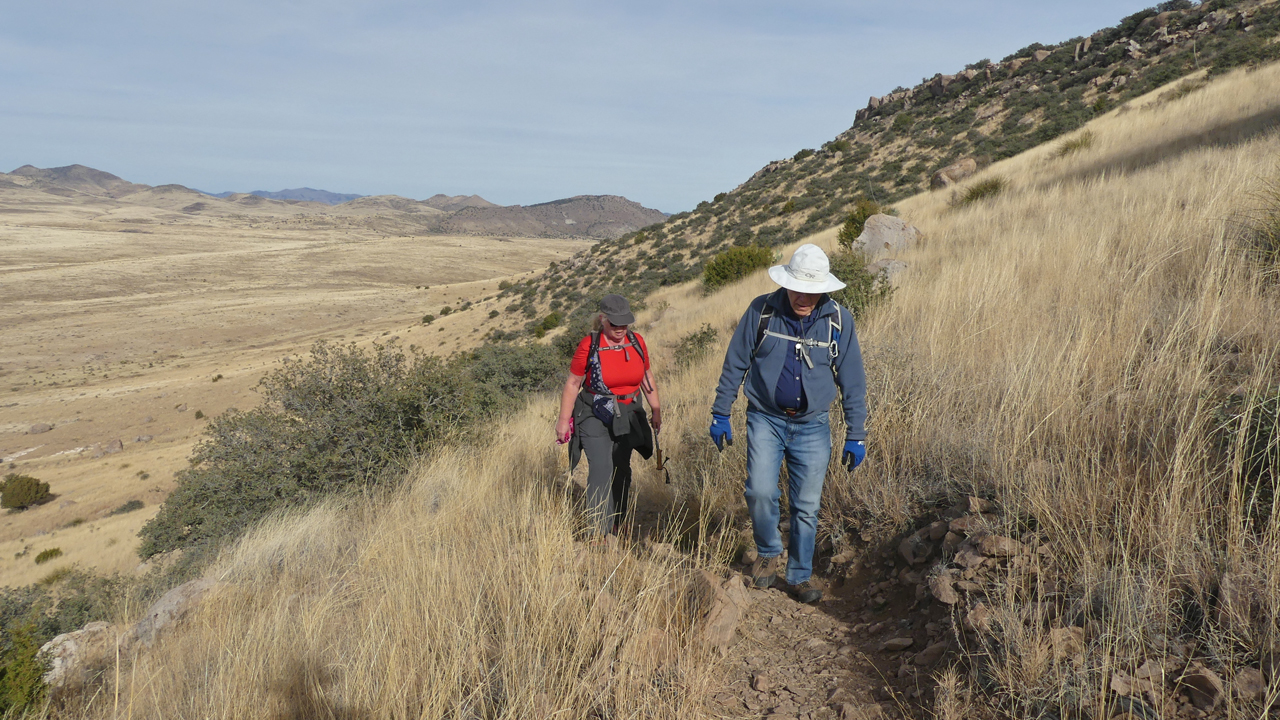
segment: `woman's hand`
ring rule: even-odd
[[[661,423],[661,409],[658,407],[650,407],[651,412],[650,422],[655,434],[660,433]]]
[[[571,434],[571,417],[560,416],[557,421],[555,428],[556,444],[564,444],[569,442]]]

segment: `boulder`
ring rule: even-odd
[[[151,647],[162,634],[183,620],[192,610],[196,608],[209,592],[222,585],[209,578],[200,578],[188,582],[170,590],[152,605],[133,629],[133,639],[139,642],[145,647]]]
[[[1024,58],[1016,58],[1010,61],[1008,65],[1010,72],[1015,72],[1027,63],[1031,59],[1023,57]]]
[[[879,275],[883,273],[885,282],[891,287],[895,287],[899,286],[902,277],[909,265],[902,261],[894,259],[882,259],[871,263],[866,266],[866,270],[873,275]]]
[[[930,667],[936,664],[944,655],[950,646],[949,641],[941,641],[930,645],[916,655],[913,661],[915,665],[923,667]]]
[[[113,454],[121,452],[123,449],[123,441],[117,438],[106,445],[103,451],[106,454]]]
[[[978,540],[978,550],[987,557],[1009,557],[1020,554],[1024,550],[1024,546],[1017,541],[1007,537],[996,535],[987,535]]]
[[[1051,51],[1043,49],[1034,52],[1032,58],[1037,62],[1041,62],[1048,58],[1052,53]]]
[[[940,189],[948,187],[974,174],[978,169],[976,160],[972,158],[964,158],[939,170],[932,175],[930,181],[931,189]]]
[[[910,249],[924,236],[918,229],[899,218],[883,214],[875,214],[866,220],[863,231],[853,244],[854,249],[861,250],[869,262],[885,257],[892,258]]]
[[[80,630],[58,635],[41,647],[37,657],[48,663],[48,670],[42,678],[55,697],[65,692],[73,691],[84,686],[91,681],[94,673],[107,660],[113,656],[117,634],[115,627],[105,622],[91,622]]]
[[[912,637],[897,637],[888,640],[883,643],[881,647],[881,652],[896,652],[908,649],[915,643]]]
[[[1265,694],[1267,685],[1262,673],[1257,668],[1245,667],[1237,670],[1232,681],[1232,692],[1240,700],[1247,702],[1254,702],[1262,700]]]
[[[52,430],[53,426],[48,423],[37,423],[29,427],[28,434],[41,434]]]
[[[929,577],[928,582],[930,591],[937,600],[947,605],[955,605],[959,600],[959,596],[953,587],[951,575],[945,572]]]

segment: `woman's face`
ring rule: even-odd
[[[610,341],[615,343],[622,342],[625,338],[628,326],[626,325],[613,325],[606,317],[602,317],[601,320],[603,333]]]

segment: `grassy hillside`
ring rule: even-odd
[[[1000,191],[966,204],[937,193],[908,197],[896,205],[928,238],[905,258],[910,268],[891,302],[872,311],[858,327],[870,376],[870,452],[864,468],[849,476],[833,464],[824,498],[819,566],[832,578],[857,577],[839,590],[874,620],[906,621],[940,602],[923,594],[895,609],[874,600],[879,587],[911,589],[910,574],[965,578],[945,625],[956,643],[934,671],[903,661],[922,693],[892,708],[921,717],[1109,717],[1116,708],[1163,717],[1258,717],[1280,690],[1273,662],[1280,626],[1280,526],[1273,510],[1280,386],[1280,289],[1277,278],[1280,65],[1222,76],[1195,93],[1100,118],[1087,125],[1093,142],[1064,154],[1065,139],[993,164],[968,183],[999,181]],[[730,666],[758,648],[750,637],[723,659],[698,642],[687,579],[692,568],[722,569],[742,542],[744,443],[719,456],[704,435],[722,344],[748,301],[772,285],[758,273],[708,296],[694,283],[661,289],[638,316],[658,369],[665,405],[664,447],[673,460],[669,487],[646,463],[636,492],[658,511],[670,547],[645,543],[593,550],[577,544],[563,451],[550,444],[554,400],[540,397],[482,437],[423,458],[402,490],[276,517],[224,554],[210,573],[223,584],[190,625],[105,676],[85,712],[95,716],[170,717],[593,717],[687,717],[729,714],[710,701]],[[949,551],[922,568],[896,558],[898,542],[966,494],[987,498],[998,511],[978,518],[983,530],[1043,550],[968,567]],[[709,352],[677,367],[672,358],[708,325],[718,334]],[[1210,672],[1220,690],[1203,710],[1192,683]],[[833,228],[805,238],[831,248]],[[1256,674],[1262,682],[1261,700],[1243,682]],[[738,402],[733,423],[742,433],[744,403]]]
[[[551,312],[578,324],[600,295],[614,290],[639,299],[656,289],[697,278],[708,259],[732,246],[756,244],[776,248],[843,221],[861,198],[888,205],[929,188],[931,175],[962,158],[983,166],[1059,137],[1108,112],[1127,110],[1131,101],[1178,78],[1194,76],[1169,92],[1169,97],[1196,91],[1208,78],[1242,65],[1255,65],[1280,57],[1280,4],[1270,0],[1212,0],[1198,5],[1174,0],[1130,16],[1088,38],[1074,38],[1051,44],[1035,43],[995,63],[982,58],[953,74],[940,74],[912,88],[898,88],[874,99],[859,113],[852,127],[817,149],[800,149],[793,157],[771,163],[742,184],[663,222],[597,245],[574,258],[552,265],[543,275],[514,285],[504,293],[510,311],[524,311],[534,332]]]

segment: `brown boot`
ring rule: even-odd
[[[816,579],[812,578],[795,585],[788,585],[788,591],[800,602],[806,604],[812,604],[818,602],[823,596],[824,588]]]
[[[755,587],[763,589],[770,587],[773,583],[782,565],[782,556],[775,556],[773,557],[758,557],[752,565],[752,576]]]

